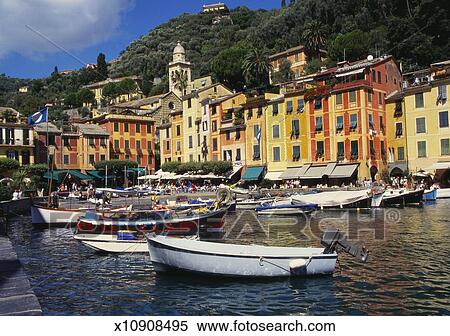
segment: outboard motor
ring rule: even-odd
[[[321,243],[325,248],[324,254],[327,254],[335,252],[338,253],[342,251],[360,259],[364,262],[367,262],[369,257],[369,252],[364,246],[360,247],[349,243],[343,232],[342,232],[337,229],[328,229],[323,235]]]

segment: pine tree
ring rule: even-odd
[[[99,74],[99,78],[102,80],[108,78],[108,70],[107,66],[106,59],[105,55],[103,53],[99,53],[99,54],[97,58],[97,73]]]
[[[284,8],[286,7],[286,0],[282,0],[281,3],[281,7]]]

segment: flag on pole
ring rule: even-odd
[[[258,131],[255,136],[255,137],[258,142],[258,144],[260,144],[261,138],[261,126],[260,128],[259,126]]]
[[[48,121],[48,107],[46,107],[42,109],[28,117],[28,124],[31,125],[36,125]]]

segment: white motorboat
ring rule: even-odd
[[[271,247],[267,246],[226,244],[201,241],[197,240],[146,235],[151,261],[156,272],[178,271],[198,273],[213,276],[240,277],[276,277],[322,275],[332,274],[336,268],[337,254],[340,248],[353,255],[361,257],[363,261],[367,261],[368,253],[365,249],[359,249],[349,245],[341,233],[335,230],[325,233],[322,243],[326,248]]]
[[[372,190],[343,191],[329,191],[299,195],[293,195],[292,198],[294,204],[317,204],[320,209],[335,208],[368,208],[372,206]]]
[[[263,198],[259,199],[253,199],[237,200],[236,203],[236,209],[243,210],[254,210],[262,204],[266,202],[274,201],[273,200],[273,198]]]
[[[316,210],[317,208],[317,204],[293,204],[291,199],[286,200],[262,203],[261,206],[255,208],[258,215],[267,215],[272,216],[270,215],[289,216],[296,216],[308,214]]]
[[[120,239],[117,234],[112,235],[100,234],[76,234],[73,238],[79,241],[86,246],[93,249],[101,252],[116,253],[148,253],[148,248],[147,243],[145,239]]]
[[[438,190],[437,188],[437,193],[436,198],[439,199],[445,199],[450,198],[450,188],[439,188]]]

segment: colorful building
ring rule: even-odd
[[[406,110],[404,100],[404,96],[402,92],[397,91],[386,97],[386,113],[387,135],[388,157],[388,172],[390,176],[402,176],[408,172],[407,149],[407,133]]]
[[[155,172],[155,144],[156,138],[155,127],[155,123],[152,117],[139,115],[130,111],[125,111],[121,113],[107,114],[99,116],[90,120],[90,123],[97,124],[107,131],[109,137],[110,159],[131,160],[138,162],[139,166],[145,168],[150,172]]]
[[[34,146],[33,128],[25,123],[21,121],[20,114],[19,112],[11,108],[5,107],[0,107],[0,158],[8,158],[17,160],[22,165],[34,164],[34,152],[35,144]]]

